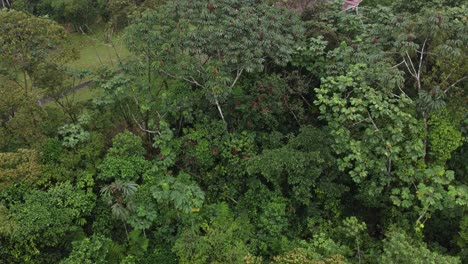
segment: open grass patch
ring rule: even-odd
[[[70,38],[72,42],[73,47],[77,49],[79,53],[79,59],[69,62],[68,65],[72,70],[81,71],[85,70],[91,73],[91,74],[79,82],[83,83],[94,79],[95,75],[94,73],[101,67],[117,67],[120,61],[125,60],[130,54],[123,43],[122,36],[116,34],[110,37],[107,34],[104,29],[98,28],[96,29],[91,29],[90,32],[84,33],[75,32],[70,34]],[[98,89],[92,89],[91,85],[77,90],[67,95],[69,97],[78,102],[88,100],[99,96],[99,92]],[[52,101],[46,104],[52,106],[56,103]],[[75,84],[79,85],[80,83]]]
[[[87,70],[93,72],[99,68],[104,66],[109,67],[116,67],[120,60],[125,60],[129,55],[128,51],[125,47],[121,35],[116,35],[110,36],[102,29],[97,29],[85,34],[83,33],[72,33],[70,37],[74,47],[79,51],[79,59],[72,61],[68,64],[73,70]]]

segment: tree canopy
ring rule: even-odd
[[[468,161],[467,136],[468,24],[466,5],[459,0],[404,1],[284,0],[167,0],[109,1],[67,0],[18,0],[1,2],[0,23],[0,263],[243,263],[247,264],[390,263],[468,263]]]

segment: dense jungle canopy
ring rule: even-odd
[[[127,264],[175,263],[316,264],[363,263],[468,263],[468,52],[468,12],[465,1],[457,0],[57,0],[0,0],[0,203],[0,263]]]

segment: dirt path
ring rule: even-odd
[[[80,90],[89,86],[93,84],[94,82],[94,80],[90,80],[88,81],[87,81],[69,89],[65,91],[62,95],[62,97],[67,95],[73,92]],[[46,97],[39,100],[38,99],[38,104],[41,105],[54,101],[54,99],[50,97]]]

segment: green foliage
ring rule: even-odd
[[[132,133],[128,131],[117,135],[113,139],[113,146],[108,150],[109,155],[118,156],[141,156],[145,155],[146,151],[143,146],[141,138],[137,136]]]
[[[142,178],[145,173],[150,167],[150,163],[144,158],[145,150],[143,147],[141,138],[140,138],[129,132],[118,134],[113,140],[113,145],[109,150],[103,161],[99,166],[100,173],[98,175],[98,179],[106,181],[114,179],[122,181],[133,181],[135,182]]]
[[[41,166],[39,163],[39,156],[37,152],[33,150],[24,149],[20,149],[16,152],[8,153],[0,153],[0,191],[6,189],[14,184],[22,182],[30,185],[34,185],[38,180],[41,175]]]
[[[114,179],[132,181],[136,181],[142,177],[142,176],[148,168],[149,164],[143,157],[131,156],[121,157],[107,156],[99,166],[100,172],[98,175],[98,179],[106,181]]]
[[[461,146],[462,142],[462,134],[458,131],[456,126],[451,122],[447,112],[441,111],[443,112],[434,113],[431,117],[429,123],[430,131],[428,136],[430,149],[429,154],[434,160],[435,164],[443,165],[451,157],[451,153]]]
[[[460,254],[462,261],[464,261],[468,260],[468,217],[465,215],[462,219],[460,223],[460,229],[459,236],[457,240],[458,245],[461,250]]]
[[[86,26],[92,24],[96,20],[97,12],[97,8],[94,1],[88,0],[45,0],[39,2],[35,8],[35,12],[39,15],[48,15],[58,22],[63,23],[68,23],[72,24],[77,31],[81,28],[83,30],[87,30]]]
[[[40,107],[36,105],[33,98],[26,96],[27,92],[8,78],[2,77],[1,69],[0,72],[0,117],[1,121],[0,132],[0,151],[14,151],[19,148],[25,148],[44,138],[44,130],[37,124],[44,120],[44,112]],[[9,74],[14,74],[14,72],[9,72]]]
[[[129,248],[128,252],[135,257],[143,257],[147,251],[148,247],[149,240],[145,237],[143,237],[141,231],[137,230],[135,230],[129,233]]]
[[[404,263],[459,263],[467,260],[468,223],[466,215],[468,200],[466,155],[467,117],[466,99],[468,24],[466,8],[459,0],[363,1],[359,9],[343,12],[343,1],[182,0],[178,1],[150,0],[15,0],[12,9],[0,11],[0,262],[11,263]],[[102,66],[116,53],[118,64],[95,71],[97,64],[84,71],[74,71],[76,54],[63,27],[46,17],[60,21],[69,30],[91,30],[91,22],[108,23],[109,34],[99,31],[73,46],[84,46],[86,61],[97,52]],[[77,103],[69,89],[93,78],[93,100]],[[132,56],[120,56],[118,45],[111,33],[125,28],[123,40]],[[96,47],[94,38],[107,39],[105,44]],[[40,105],[53,98],[55,104]]]
[[[208,1],[185,1],[179,2],[170,2],[155,11],[143,13],[127,30],[127,41],[129,50],[142,59],[152,62],[152,67],[159,66],[161,72],[164,76],[185,81],[197,89],[201,89],[209,101],[216,104],[221,118],[225,119],[219,102],[225,100],[244,72],[261,71],[267,58],[278,64],[286,64],[290,58],[295,39],[299,38],[301,33],[301,25],[294,14],[265,4],[239,0],[233,1],[229,0],[212,3]],[[157,50],[151,47],[162,47]],[[147,70],[151,72],[150,65]]]
[[[404,233],[400,231],[391,231],[387,236],[383,244],[383,253],[380,258],[379,262],[384,263],[454,263],[461,263],[459,258],[449,256],[445,256],[436,252],[431,251],[423,244],[410,238]]]
[[[270,256],[283,251],[288,244],[288,240],[285,235],[288,227],[288,221],[286,209],[287,203],[278,199],[262,205],[262,209],[257,220],[256,226],[258,231],[255,239],[253,239],[253,243],[262,254],[263,255]]]
[[[178,263],[177,258],[171,250],[170,247],[164,246],[159,247],[161,248],[156,248],[152,254],[147,255],[145,260],[142,262],[146,264],[157,263],[161,263],[174,264]]]
[[[105,260],[109,250],[109,244],[113,242],[108,238],[99,235],[95,235],[90,238],[86,238],[82,240],[73,242],[73,249],[69,256],[60,263],[67,264],[100,264],[109,263]]]
[[[297,248],[283,255],[275,257],[272,263],[279,264],[339,264],[346,263],[342,256],[338,255],[320,259],[316,257],[313,253],[309,252],[305,249],[301,248]]]
[[[345,246],[338,244],[323,233],[319,233],[313,236],[311,242],[299,241],[294,248],[284,253],[273,258],[273,263],[297,263],[324,264],[328,263],[332,264],[348,263],[344,256],[345,255],[349,254],[350,250]]]
[[[60,245],[63,246],[69,244],[72,237],[82,232],[82,228],[87,222],[86,217],[89,216],[94,205],[95,197],[93,193],[87,193],[74,187],[69,183],[63,183],[55,186],[46,191],[33,190],[25,194],[22,202],[17,202],[11,205],[8,212],[8,222],[11,226],[11,230],[2,230],[2,234],[9,240],[10,253],[4,257],[8,256],[16,261],[25,261],[32,258],[52,261],[55,258],[53,254],[48,255],[49,249]]]
[[[308,39],[306,45],[297,47],[294,58],[293,62],[297,65],[306,69],[311,72],[314,72],[317,76],[322,77],[326,69],[324,67],[326,60],[326,50],[328,42],[324,38],[324,36],[319,36]]]
[[[355,217],[348,217],[343,220],[342,233],[345,237],[352,239],[354,243],[353,247],[360,262],[363,254],[362,248],[363,240],[364,235],[363,234],[367,229],[365,222],[359,222],[357,218]]]
[[[288,186],[287,191],[282,194],[297,203],[309,204],[312,198],[312,194],[311,189],[315,184],[325,167],[325,158],[330,158],[326,156],[328,154],[326,149],[314,148],[310,145],[316,138],[322,136],[320,132],[309,127],[305,127],[297,138],[292,139],[289,144],[280,149],[270,150],[265,150],[263,154],[252,159],[249,163],[247,170],[250,174],[260,173],[278,191],[282,190],[284,186]],[[325,155],[321,155],[323,150]]]
[[[175,244],[173,249],[179,258],[180,263],[243,263],[244,258],[249,254],[246,242],[249,237],[249,225],[242,218],[235,218],[229,208],[226,204],[218,204],[206,209],[202,221],[197,223],[193,226],[188,226],[181,234]]]
[[[62,145],[65,147],[71,148],[75,148],[77,144],[88,141],[90,135],[89,132],[85,131],[81,125],[79,124],[68,124],[59,128],[59,134],[62,140]]]
[[[101,188],[101,194],[106,202],[111,208],[112,214],[116,219],[126,221],[129,217],[131,213],[135,210],[135,206],[133,200],[134,196],[138,189],[138,185],[133,182],[128,182],[116,181],[108,185]]]
[[[420,136],[421,126],[417,120],[406,110],[410,101],[405,95],[395,96],[391,93],[391,87],[385,88],[388,84],[374,88],[367,83],[369,79],[375,82],[381,82],[380,78],[366,71],[367,67],[363,65],[355,65],[350,68],[347,76],[329,77],[324,80],[320,88],[316,89],[317,95],[316,103],[320,108],[321,118],[326,120],[334,140],[334,151],[343,158],[338,163],[340,170],[347,171],[353,180],[358,184],[364,181],[369,181],[366,185],[366,195],[375,196],[383,190],[383,186],[387,185],[396,179],[393,175],[404,179],[409,176],[411,166],[423,156],[423,143]]]
[[[96,173],[97,166],[101,161],[104,150],[104,139],[102,135],[94,132],[90,133],[89,140],[85,143],[79,144],[73,149],[69,149],[62,146],[62,142],[57,139],[50,139],[43,144],[41,154],[43,174],[39,182],[41,186],[51,186],[58,182],[64,182],[69,181],[76,182],[78,187],[85,189],[86,188],[92,188],[94,185],[94,177]]]
[[[46,164],[50,163],[54,164],[58,163],[63,152],[63,150],[62,143],[57,139],[53,138],[49,138],[41,147],[41,161]]]
[[[221,122],[216,122],[209,124],[196,124],[194,128],[189,129],[185,129],[183,138],[184,150],[183,154],[188,164],[196,168],[194,172],[199,170],[203,173],[208,170],[212,169],[217,159],[224,149],[223,143],[227,140],[227,135],[224,124]]]
[[[428,8],[435,9],[440,8],[446,6],[460,6],[463,2],[459,0],[431,0],[429,1],[415,1],[411,3],[411,4],[405,1],[394,1],[393,4],[393,8],[398,12],[399,11],[412,12],[420,12],[420,11]]]
[[[285,73],[281,75],[275,74],[260,74],[248,82],[233,89],[232,95],[232,99],[229,103],[235,110],[227,117],[241,129],[260,131],[277,131],[288,134],[288,130],[295,129],[299,126],[308,123],[307,111],[304,108],[304,104],[309,104],[305,97],[308,96],[309,90],[306,78],[296,71],[289,73]]]
[[[205,195],[201,189],[194,183],[190,179],[189,175],[182,172],[176,177],[167,176],[160,179],[158,183],[151,188],[151,192],[154,199],[161,205],[171,207],[183,213],[187,214],[191,212],[198,212],[203,203]]]
[[[25,96],[34,88],[36,79],[41,77],[38,70],[41,66],[58,67],[76,57],[76,52],[68,46],[67,36],[63,28],[56,23],[48,19],[35,17],[29,14],[13,10],[5,10],[0,12],[0,45],[2,49],[0,65],[0,74],[5,76],[25,91]]]
[[[115,31],[121,30],[127,26],[128,26],[130,18],[133,12],[135,12],[137,8],[136,2],[121,0],[109,0],[106,5],[110,16],[109,24]]]

